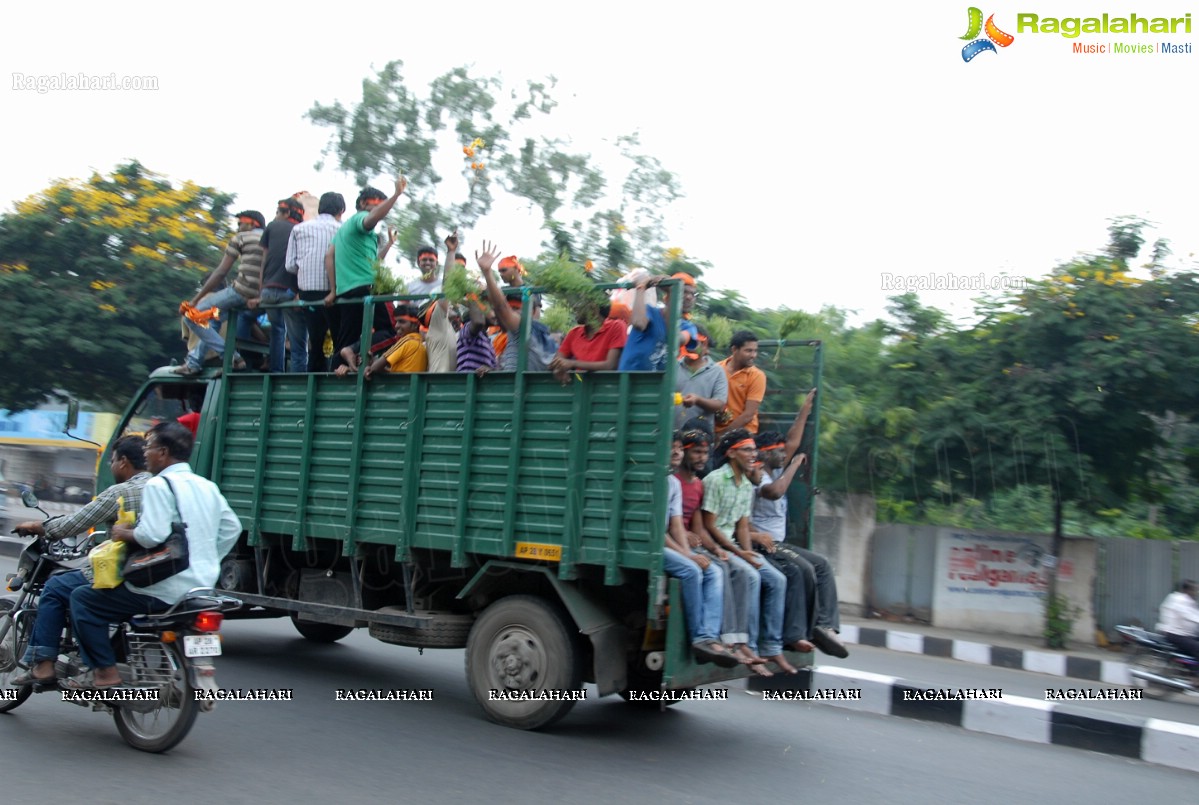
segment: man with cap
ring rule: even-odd
[[[219,354],[224,354],[225,340],[220,334],[219,328],[223,322],[228,322],[232,313],[247,309],[249,301],[258,298],[260,293],[263,262],[263,249],[261,242],[265,220],[261,212],[254,210],[245,210],[237,214],[238,230],[228,243],[222,261],[208,277],[192,299],[180,306],[184,323],[198,338],[196,345],[188,353],[184,364],[174,370],[177,374],[189,376],[200,373],[204,353],[210,349]],[[186,312],[202,313],[213,308],[218,310],[218,320],[197,324]],[[235,261],[239,267],[230,287],[215,290],[223,283]],[[241,368],[245,365],[240,356],[235,356],[235,367]]]

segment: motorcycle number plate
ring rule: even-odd
[[[187,635],[183,636],[184,646],[184,652],[186,657],[217,656],[221,654],[221,644],[219,635]]]

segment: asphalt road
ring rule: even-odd
[[[1053,746],[1027,744],[930,723],[856,713],[820,704],[768,702],[740,688],[730,688],[728,702],[684,702],[665,712],[639,709],[614,697],[580,703],[561,723],[544,732],[523,732],[487,723],[465,686],[462,651],[418,651],[380,644],[359,631],[337,645],[316,645],[299,638],[286,621],[227,622],[217,676],[221,687],[291,689],[293,701],[223,702],[214,713],[201,714],[191,735],[167,756],[148,756],[125,747],[107,716],[61,702],[54,694],[39,695],[0,720],[5,801],[31,803],[65,795],[95,802],[355,803],[360,802],[665,802],[718,803],[776,801],[1012,803],[1033,798],[1060,801],[1182,800],[1194,794],[1195,775],[1126,759]],[[347,687],[373,689],[433,689],[433,702],[337,702],[334,691]],[[58,793],[54,784],[68,774],[70,782]]]
[[[1064,689],[1083,690],[1128,689],[1121,686],[947,659],[866,646],[850,646],[851,657],[841,660],[829,657],[820,657],[819,664],[826,667],[842,667],[899,677],[907,681],[934,688],[1002,689],[1004,696],[1020,696],[1045,701],[1047,688],[1056,691]],[[1176,694],[1158,702],[1147,698],[1140,701],[1058,701],[1054,703],[1088,715],[1109,714],[1132,717],[1153,718],[1199,725],[1199,697],[1186,694]]]

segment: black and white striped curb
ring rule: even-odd
[[[809,677],[811,691],[854,691],[855,697],[830,697],[823,703],[856,711],[928,721],[1029,742],[1065,746],[1121,756],[1199,773],[1199,725],[1083,711],[1076,706],[987,691],[974,691],[978,698],[954,698],[957,689],[946,690],[939,697],[938,690],[889,676],[837,667],[820,667],[798,677],[781,675],[766,679],[751,676],[747,681],[748,689],[764,693],[801,688]]]
[[[967,662],[1119,685],[1131,684],[1124,660],[1104,660],[1058,652],[1030,650],[934,636],[916,633],[846,624],[838,635],[843,642],[931,656],[956,659]]]

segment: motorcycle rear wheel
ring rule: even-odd
[[[9,684],[10,680],[25,671],[18,663],[28,646],[29,634],[28,624],[21,620],[15,619],[12,611],[14,604],[12,600],[0,600],[0,631],[4,631],[4,636],[0,643],[0,692],[0,713],[9,712],[28,700],[33,691],[32,685],[13,689]]]
[[[183,740],[190,730],[200,709],[189,676],[188,664],[175,643],[163,643],[153,635],[128,634],[126,638],[128,646],[127,659],[130,671],[127,685],[136,688],[158,688],[158,703],[132,702],[113,705],[114,720],[121,737],[133,748],[152,753],[166,752]]]
[[[1145,650],[1137,653],[1129,661],[1130,667],[1140,669],[1159,676],[1170,677],[1173,673],[1169,663],[1163,656],[1155,652]],[[1176,692],[1174,688],[1147,680],[1131,676],[1131,682],[1134,688],[1141,690],[1146,698],[1157,699],[1164,699]]]

